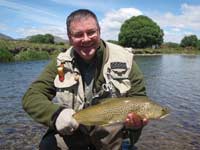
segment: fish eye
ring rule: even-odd
[[[166,107],[162,109],[162,112],[165,113],[169,113],[169,108]]]

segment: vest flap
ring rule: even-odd
[[[130,80],[126,79],[123,79],[122,82],[121,82],[117,80],[112,80],[113,85],[119,90],[121,94],[125,94],[128,90],[130,90],[131,85]]]
[[[55,87],[60,88],[67,88],[71,87],[79,82],[75,80],[75,76],[71,73],[67,72],[69,73],[65,73],[64,79],[65,80],[61,82],[59,79],[59,76],[57,75],[54,81],[54,83]]]

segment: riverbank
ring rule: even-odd
[[[153,57],[154,56],[170,55],[176,55],[189,56],[199,56],[200,54],[184,53],[167,53],[169,54],[165,53],[162,53],[158,54],[134,54],[134,56],[148,56],[146,57],[151,56]]]
[[[69,44],[67,43],[46,44],[37,43],[33,43],[26,41],[20,40],[4,40],[0,39],[0,62],[6,62],[21,61],[40,60],[50,59],[58,54],[59,52],[67,50],[69,48]]]
[[[31,43],[27,41],[23,41],[5,40],[0,39],[0,62],[7,62],[20,61],[41,60],[50,59],[56,56],[62,51],[66,51],[69,47],[69,43],[45,44]],[[139,49],[125,48],[129,51],[136,55],[151,56],[157,55],[172,54],[194,55],[200,55],[200,50],[189,47],[190,48],[174,47],[166,46],[162,46],[159,48],[153,48]]]
[[[144,49],[133,49],[131,50],[133,54],[138,55],[152,56],[153,55],[159,55],[174,54],[189,55],[200,55],[200,50],[196,49],[191,49],[183,48],[179,47],[181,48],[165,48],[149,49],[150,48]]]

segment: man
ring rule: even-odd
[[[116,97],[140,95],[145,95],[145,88],[142,74],[133,59],[133,55],[125,50],[121,47],[104,41],[100,39],[100,27],[94,13],[89,10],[83,9],[72,12],[67,19],[67,30],[69,41],[72,46],[65,52],[58,55],[57,59],[52,61],[45,69],[36,81],[32,83],[32,84],[23,97],[23,108],[29,115],[37,121],[49,127],[48,131],[43,138],[40,144],[40,150],[62,149],[83,150],[87,149],[100,150],[117,150],[121,149],[123,138],[130,134],[129,129],[133,130],[131,132],[133,143],[138,140],[143,126],[146,124],[147,120],[142,118],[136,114],[132,113],[128,114],[124,124],[119,124],[111,126],[103,127],[96,126],[88,127],[81,125],[73,118],[73,114],[77,111],[100,102],[102,98],[111,97]],[[55,97],[56,102],[51,100]]]

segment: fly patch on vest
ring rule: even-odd
[[[123,79],[128,78],[127,70],[128,70],[127,64],[124,62],[111,62],[110,65],[110,70],[111,68],[110,72],[111,70],[110,75],[111,75],[113,79]]]

